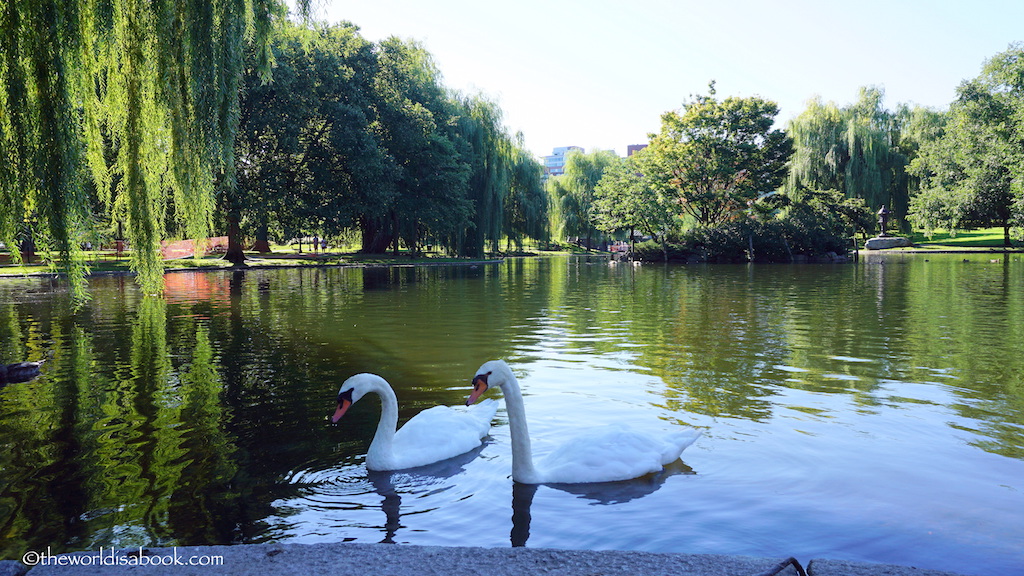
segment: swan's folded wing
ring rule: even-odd
[[[663,440],[653,435],[632,430],[621,426],[613,425],[591,430],[566,442],[540,460],[538,468],[546,483],[586,483],[625,480],[660,471],[663,467],[662,459],[664,448]]]
[[[479,446],[482,438],[487,432],[486,428],[482,432],[479,418],[465,410],[457,410],[444,406],[436,406],[421,412],[404,424],[395,434],[393,449],[396,457],[401,459],[405,467],[414,467],[450,458],[467,452]]]

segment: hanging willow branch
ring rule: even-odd
[[[158,248],[169,212],[188,237],[204,237],[210,232],[216,187],[226,190],[234,186],[234,141],[238,123],[238,89],[243,66],[242,49],[246,41],[255,43],[264,78],[268,78],[272,59],[269,40],[274,25],[287,13],[281,0],[7,0],[0,8],[0,242],[16,247],[21,228],[38,221],[44,245],[57,251],[77,302],[86,298],[84,278],[87,271],[79,245],[90,222],[90,201],[83,182],[90,180],[111,218],[124,223],[132,247],[131,263],[146,293],[162,292],[162,269]],[[309,0],[298,2],[303,15],[309,12]]]
[[[73,70],[75,65],[77,13],[72,2],[15,0],[0,9],[0,34],[3,38],[0,48],[0,76],[4,80],[0,101],[0,146],[0,164],[0,234],[16,260],[20,255],[17,247],[20,230],[34,225],[37,219],[48,225],[45,234],[38,239],[45,248],[56,249],[69,274],[84,278],[84,259],[77,242],[84,224],[87,206],[80,186],[79,169],[80,145],[73,110]],[[80,280],[71,286],[76,297],[84,297],[84,283]]]

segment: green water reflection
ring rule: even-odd
[[[384,373],[399,388],[403,419],[430,405],[458,403],[466,395],[466,380],[483,360],[503,356],[519,366],[583,362],[661,382],[653,407],[679,423],[738,421],[767,425],[783,411],[797,411],[813,419],[844,421],[846,410],[870,413],[886,406],[912,411],[943,404],[951,434],[966,432],[977,449],[1011,459],[1024,460],[1024,265],[1014,256],[888,258],[848,265],[671,267],[611,265],[601,258],[527,259],[477,267],[332,269],[170,275],[167,298],[142,298],[129,278],[95,279],[92,300],[82,311],[72,311],[66,294],[35,281],[13,281],[0,286],[0,348],[5,362],[48,357],[40,379],[0,388],[0,554],[13,559],[30,549],[75,550],[109,546],[218,544],[272,540],[291,513],[274,504],[306,489],[291,478],[296,469],[315,470],[362,459],[376,414],[352,415],[351,434],[339,443],[323,423],[338,384],[355,371]],[[784,398],[795,390],[842,399],[801,404]],[[915,383],[914,391],[901,392],[901,383]]]

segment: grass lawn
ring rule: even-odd
[[[944,248],[1004,248],[1004,229],[997,227],[964,231],[957,231],[954,235],[947,231],[936,231],[930,239],[921,232],[915,232],[909,237],[915,245],[923,245]]]

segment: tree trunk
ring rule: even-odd
[[[391,242],[391,236],[384,232],[379,222],[373,219],[367,218],[361,222],[362,241],[361,252],[369,254],[381,254],[386,252]]]
[[[393,244],[393,257],[398,259],[399,252],[399,248],[400,234],[398,233],[399,229],[399,220],[398,216],[397,211],[392,211],[392,220],[393,224],[392,228],[394,233]]]
[[[35,256],[35,245],[34,241],[30,239],[25,239],[22,243],[20,248],[21,250],[22,261],[27,264],[33,263]]]
[[[237,211],[229,209],[226,216],[228,228],[228,246],[225,258],[235,266],[245,266],[245,258],[239,221],[239,215]]]
[[[268,225],[264,222],[259,225],[256,231],[256,240],[252,249],[262,254],[266,254],[271,252],[269,241],[269,236]]]

